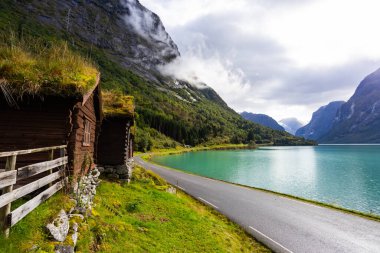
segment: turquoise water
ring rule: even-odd
[[[288,194],[367,213],[380,214],[380,146],[361,145],[347,146],[290,147],[265,147],[253,150],[204,151],[184,153],[179,155],[161,156],[154,157],[154,162],[170,167],[213,178]]]

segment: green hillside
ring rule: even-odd
[[[101,87],[106,90],[113,89],[134,97],[136,106],[138,133],[136,142],[138,150],[147,150],[155,144],[154,136],[159,136],[162,140],[162,133],[179,143],[190,145],[232,143],[272,143],[279,145],[297,145],[310,144],[301,139],[280,131],[276,131],[245,120],[238,114],[227,106],[219,96],[211,89],[199,90],[185,82],[181,83],[181,89],[167,84],[171,81],[156,72],[150,73],[156,77],[154,81],[147,79],[134,68],[126,66],[119,59],[118,55],[108,48],[103,48],[87,42],[77,32],[72,32],[44,23],[33,14],[26,10],[27,2],[31,2],[35,7],[40,1],[18,1],[6,0],[0,2],[0,29],[2,34],[14,32],[16,36],[24,40],[30,38],[37,37],[41,40],[45,40],[48,45],[66,43],[71,49],[83,55],[87,59],[97,65],[101,75]],[[57,10],[44,14],[59,19],[64,19],[66,12]],[[5,73],[0,68],[0,77]],[[41,4],[40,9],[48,10]]]

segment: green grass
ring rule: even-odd
[[[134,109],[135,107],[134,102],[134,98],[131,96],[127,96],[123,94],[119,91],[117,90],[113,90],[115,91],[102,91],[103,112],[105,116],[106,117],[111,116],[115,116],[128,117],[133,118],[134,116]]]
[[[266,247],[257,242],[239,227],[217,212],[200,202],[180,191],[175,194],[171,194],[165,191],[169,186],[164,180],[152,172],[136,166],[132,182],[128,185],[116,182],[102,181],[98,188],[92,215],[82,222],[79,228],[79,240],[77,245],[76,252],[225,252],[270,252]],[[0,238],[0,252],[24,252],[29,250],[35,245],[36,250],[30,252],[52,252],[56,243],[50,241],[43,227],[56,216],[61,208],[67,206],[68,199],[61,194],[57,194],[48,200],[20,222],[13,228],[9,239]]]
[[[150,162],[152,162],[151,159],[154,156],[160,156],[178,154],[189,152],[203,151],[208,150],[225,150],[246,149],[254,149],[260,146],[267,146],[271,144],[261,145],[256,145],[254,146],[246,144],[215,144],[213,145],[198,146],[194,147],[186,148],[180,145],[175,146],[177,147],[169,148],[153,148],[152,152],[147,153],[135,152],[136,155],[141,155],[141,158]]]
[[[57,193],[30,213],[13,227],[11,229],[9,238],[5,239],[1,233],[0,236],[0,253],[11,253],[26,252],[30,250],[34,245],[38,245],[36,252],[53,252],[56,242],[53,242],[48,239],[48,235],[45,231],[45,227],[47,223],[52,221],[57,215],[61,209],[69,210],[73,202],[70,202],[68,197],[61,193]],[[20,200],[16,204],[20,204],[24,201]]]
[[[26,93],[31,95],[42,94],[74,95],[87,93],[96,83],[100,72],[86,59],[69,49],[67,42],[57,40],[53,41],[47,41],[34,37],[25,35],[20,38],[11,31],[0,33],[0,85],[8,85],[8,89],[14,94],[21,96]]]
[[[236,225],[228,220],[223,216],[185,194],[177,191],[177,194],[166,193],[167,183],[152,172],[140,168],[136,168],[133,182],[129,185],[125,185],[108,182],[104,182],[100,185],[95,203],[94,218],[89,220],[90,232],[87,236],[86,243],[78,245],[78,252],[90,252],[94,250],[101,252],[270,252],[265,247],[255,241]],[[89,241],[92,246],[88,249]]]

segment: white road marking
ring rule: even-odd
[[[291,198],[286,197],[282,197],[284,198],[298,203],[309,206],[321,209],[323,209],[325,208],[316,204],[310,203],[309,203],[305,201]]]
[[[275,241],[261,232],[251,226],[248,227],[262,236],[266,238],[272,242],[279,246],[287,252],[289,253],[293,253],[293,252],[285,247],[279,243]]]
[[[200,197],[198,197],[200,200],[208,204],[217,209],[220,209],[218,207],[206,200]]]
[[[182,191],[186,191],[185,190],[184,188],[177,185],[176,187],[182,190]]]

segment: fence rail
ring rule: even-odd
[[[0,195],[0,227],[8,238],[10,228],[23,218],[47,199],[63,188],[66,180],[65,175],[65,167],[68,162],[68,158],[66,155],[66,145],[58,146],[6,152],[0,152],[0,158],[5,157],[6,159],[5,170],[0,170],[0,191],[2,188],[2,195]],[[17,156],[35,153],[39,152],[48,152],[48,158],[49,160],[21,167],[17,169],[16,166]],[[47,185],[48,187],[36,196],[16,209],[11,212],[11,206],[12,202]],[[12,187],[21,180],[43,173],[48,171],[48,175],[39,178],[32,182],[15,189]],[[54,150],[60,150],[60,157],[55,159],[54,158]]]

